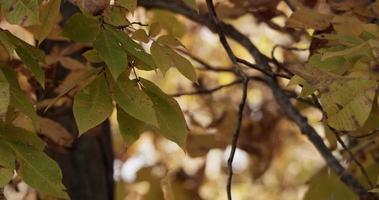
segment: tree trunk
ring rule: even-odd
[[[63,182],[72,200],[113,200],[113,153],[112,149],[109,122],[107,121],[78,138],[77,137],[78,132],[71,108],[63,108],[53,108],[43,115],[59,123],[64,127],[76,138],[71,148],[62,151],[55,148],[47,148],[46,152],[59,164],[63,174]],[[67,20],[72,14],[78,12],[78,8],[74,6],[66,1],[61,7],[61,12],[63,16],[63,22]],[[65,46],[68,42],[58,42],[49,40],[45,40],[40,46],[45,52],[50,52],[53,46]],[[59,81],[64,79],[68,72],[60,66],[53,72],[55,73],[53,82],[59,83]],[[70,56],[77,58],[83,52],[80,52]],[[38,95],[43,98],[44,95]]]

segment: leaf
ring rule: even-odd
[[[172,35],[176,37],[181,38],[186,32],[186,26],[175,17],[177,16],[168,11],[160,10],[154,10],[154,22],[159,22],[160,26],[167,31],[169,35]]]
[[[4,125],[0,127],[0,137],[2,141],[11,142],[22,144],[26,146],[28,146],[34,149],[41,151],[45,148],[45,143],[34,133],[28,131],[22,128],[17,127],[10,125]]]
[[[171,55],[174,63],[174,67],[178,69],[180,73],[184,75],[185,77],[193,82],[195,82],[197,81],[197,77],[195,69],[190,61],[185,58],[177,53],[175,52],[174,51]]]
[[[40,117],[39,116],[40,130],[40,134],[43,135],[55,143],[60,146],[69,147],[71,147],[73,140],[74,140],[71,134],[59,123],[48,118]]]
[[[0,70],[0,115],[2,115],[6,113],[9,105],[10,105],[10,86],[5,76],[4,77],[4,73]]]
[[[155,113],[153,108],[153,104],[147,95],[141,90],[139,88],[135,80],[129,80],[125,73],[124,76],[120,76],[116,83],[114,80],[110,80],[112,88],[113,98],[117,102],[118,106],[122,108],[126,113],[139,120],[151,125],[156,126],[158,125]]]
[[[188,136],[188,131],[185,119],[183,114],[177,102],[171,97],[166,94],[158,87],[150,81],[144,79],[140,79],[143,85],[143,89],[150,98],[153,103],[153,107],[155,110],[159,127],[159,132],[165,137],[173,141],[178,144],[182,148],[184,148],[186,142],[187,134]]]
[[[105,77],[102,75],[95,79],[92,83],[82,90],[78,92],[75,97],[73,107],[73,111],[76,122],[79,130],[79,134],[83,134],[90,129],[98,125],[108,118],[111,114],[113,110],[113,106],[112,101]]]
[[[98,52],[94,49],[90,49],[92,50],[89,50],[84,53],[83,54],[84,57],[89,61],[93,63],[99,63],[103,61],[98,54]]]
[[[40,83],[43,88],[45,84],[45,76],[44,71],[40,66],[37,59],[31,56],[33,55],[29,53],[28,50],[21,46],[17,48],[16,47],[16,51],[24,63],[30,70],[34,75],[39,83]]]
[[[178,39],[170,35],[162,35],[164,36],[160,36],[157,40],[158,43],[172,47],[184,46]]]
[[[304,7],[295,11],[290,17],[287,22],[286,26],[293,28],[298,28],[309,29],[322,30],[326,29],[330,24],[332,19],[331,15],[322,14],[317,12],[317,11],[307,8]]]
[[[14,175],[14,170],[9,169],[5,168],[0,168],[0,187],[4,187],[6,185],[10,182]]]
[[[109,24],[116,26],[121,26],[130,25],[130,23],[128,19],[126,17],[127,13],[126,9],[125,9],[121,7],[111,7],[107,9],[106,9],[103,15],[104,17],[104,21]]]
[[[7,67],[2,66],[4,67],[0,67],[3,73],[8,81],[10,85],[10,104],[24,113],[31,119],[35,122],[37,121],[37,115],[33,105],[28,98],[21,89],[17,79],[17,76],[15,72]]]
[[[40,42],[41,42],[48,36],[52,29],[54,25],[59,19],[59,14],[60,10],[61,0],[51,0],[47,3],[41,5],[39,17],[40,19],[40,24],[30,27],[33,31],[35,38]]]
[[[376,82],[369,80],[362,80],[358,79],[356,80],[352,80],[341,82],[336,82],[331,84],[327,89],[322,92],[320,100],[322,106],[327,113],[328,117],[327,121],[329,125],[338,130],[342,130],[349,131],[355,130],[363,126],[367,119],[370,114],[374,100],[376,92]]]
[[[159,44],[157,42],[153,42],[153,43],[150,48],[151,53],[154,60],[157,66],[161,71],[164,76],[167,71],[168,71],[170,67],[174,67],[178,69],[185,77],[194,82],[196,82],[197,79],[195,70],[193,66],[190,61],[189,61],[185,58],[174,51],[170,48]]]
[[[328,173],[328,170],[324,167],[320,172],[314,175],[310,181],[310,183],[309,188],[304,197],[304,200],[322,200],[333,199],[340,200],[338,199],[349,200],[356,200],[357,198],[353,192],[344,184],[339,180],[338,176],[337,176],[332,172]]]
[[[10,147],[3,141],[1,141],[0,144],[0,170],[1,168],[2,167],[10,169],[15,169],[16,158],[14,153]]]
[[[2,2],[1,9],[6,18],[9,23],[16,24],[20,24],[24,26],[28,26],[38,24],[39,22],[39,4],[38,6],[39,1],[33,0],[2,0]]]
[[[121,45],[122,48],[127,52],[144,63],[144,64],[152,69],[155,69],[156,67],[151,55],[145,52],[145,51],[139,44],[134,41],[125,33],[114,28],[109,26],[105,26],[107,30],[113,34],[113,37],[115,37]]]
[[[162,27],[161,26],[158,22],[156,22],[150,25],[149,34],[150,37],[154,37],[158,35],[161,31]]]
[[[99,31],[99,23],[95,18],[89,17],[80,13],[76,13],[69,18],[65,24],[64,27],[62,34],[63,35],[75,41],[84,43],[93,41],[96,37]]]
[[[172,50],[167,47],[164,47],[160,45],[156,42],[153,42],[150,48],[150,51],[156,65],[159,68],[164,76],[169,69],[169,68],[173,66],[173,63],[170,56]]]
[[[99,34],[96,39],[94,43],[94,47],[98,53],[99,56],[104,60],[113,76],[116,80],[120,74],[124,71],[128,64],[126,53],[124,51],[120,46],[119,43],[115,37],[106,29],[101,29]]]
[[[15,153],[19,162],[20,166],[19,170],[17,172],[26,183],[41,192],[52,196],[61,198],[65,199],[69,199],[69,198],[62,183],[62,174],[59,167],[56,162],[51,159],[44,153],[33,148],[17,143],[8,143]]]
[[[136,9],[137,5],[137,0],[116,0],[116,4],[120,5],[120,6],[124,7],[130,11],[131,12],[132,12]]]
[[[143,131],[145,127],[145,123],[133,117],[127,113],[121,108],[117,107],[117,119],[119,127],[120,133],[122,136],[127,145],[131,145],[133,143],[137,140],[138,140],[140,134]]]
[[[132,39],[146,43],[150,42],[149,41],[149,37],[146,33],[145,30],[141,29],[136,30],[134,33],[133,31]]]

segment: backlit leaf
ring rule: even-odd
[[[120,47],[119,43],[115,37],[106,29],[101,29],[94,43],[94,47],[98,54],[105,62],[110,70],[110,71],[115,79],[124,71],[127,66],[128,63],[126,54],[122,48]]]
[[[112,101],[105,77],[101,75],[97,78],[85,88],[78,92],[75,97],[73,107],[73,111],[76,122],[79,130],[79,134],[82,134],[106,120],[111,114],[113,110],[113,106]]]
[[[157,121],[152,102],[146,94],[141,90],[139,88],[135,80],[129,80],[127,76],[120,76],[117,82],[110,80],[112,82],[113,97],[117,104],[121,108],[127,113],[133,117],[150,125],[157,126]]]
[[[127,145],[131,145],[133,143],[138,139],[140,134],[141,134],[145,127],[145,123],[131,116],[127,113],[121,108],[117,108],[117,119],[119,127],[120,133],[122,136]]]
[[[164,93],[161,89],[151,82],[144,79],[140,79],[143,85],[143,89],[150,98],[153,103],[153,107],[154,107],[157,118],[159,129],[159,133],[178,144],[181,148],[185,148],[186,138],[187,138],[188,130],[184,116],[177,102],[171,97]]]
[[[108,31],[112,33],[114,38],[120,43],[122,48],[127,52],[145,64],[146,66],[152,68],[150,69],[154,69],[156,68],[153,60],[151,55],[145,52],[145,50],[137,43],[130,38],[126,33],[109,26],[105,26]]]
[[[5,185],[9,183],[9,181],[13,178],[14,172],[14,170],[13,169],[1,168],[0,169],[0,187],[4,187]]]

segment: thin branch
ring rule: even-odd
[[[273,77],[280,77],[288,79],[292,78],[291,77],[291,76],[284,74],[277,73],[263,69],[252,63],[240,58],[237,58],[237,60],[238,62],[243,64],[249,67],[257,70],[268,76]]]
[[[191,59],[195,61],[203,66],[205,70],[217,72],[228,72],[235,73],[235,71],[230,67],[216,67],[209,64],[202,59],[187,51],[180,49],[175,49],[178,51],[186,55],[191,58]]]
[[[322,138],[318,135],[314,128],[308,123],[306,118],[302,116],[298,110],[293,106],[283,90],[275,79],[270,77],[267,77],[266,81],[270,88],[278,104],[284,112],[299,128],[308,138],[325,160],[328,166],[339,176],[341,181],[359,196],[363,200],[374,200],[378,199],[376,195],[367,191],[363,185],[348,171],[343,167],[329,149],[324,143]],[[195,10],[171,0],[139,0],[138,2],[140,6],[147,8],[156,8],[168,10],[182,15],[194,21],[207,27],[212,31],[216,31],[216,26],[212,21],[209,15],[205,14],[200,14]],[[259,51],[255,45],[251,41],[248,37],[229,24],[223,23],[219,24],[226,35],[240,44],[251,54],[258,66],[260,66],[266,70],[271,71],[272,70],[269,64],[270,59]]]
[[[243,83],[243,80],[239,79],[239,80],[234,81],[230,83],[218,86],[211,89],[206,89],[195,91],[172,94],[169,96],[176,97],[186,96],[197,95],[209,95],[224,88],[230,87],[238,84]]]
[[[349,155],[351,159],[357,165],[361,172],[364,176],[370,187],[370,188],[374,188],[374,185],[370,179],[367,172],[363,166],[355,157],[351,150],[349,149],[340,136],[338,131],[333,128],[329,126],[329,128],[334,134],[338,142]]]
[[[227,187],[226,185],[227,191],[227,195],[229,200],[232,200],[232,196],[231,192],[233,173],[233,161],[235,154],[242,123],[243,117],[243,112],[245,107],[247,96],[248,82],[250,81],[246,80],[245,80],[243,85],[242,96],[241,101],[239,106],[237,123],[233,134],[231,151],[227,162],[228,166],[228,172]]]
[[[227,40],[223,30],[220,25],[220,22],[217,16],[217,14],[214,7],[213,2],[212,0],[206,0],[207,6],[212,20],[215,25],[216,32],[218,33],[220,41],[226,51],[228,55],[228,56],[234,65],[236,73],[237,74],[242,78],[245,80],[243,81],[247,80],[247,76],[243,71],[239,65],[236,57]]]

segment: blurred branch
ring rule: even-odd
[[[295,12],[293,11],[296,11],[296,7],[292,4],[291,0],[284,0],[284,1],[291,10],[291,11]]]
[[[231,87],[231,86],[239,84],[243,82],[244,81],[240,79],[224,85],[221,85],[211,89],[206,89],[195,91],[172,94],[169,96],[176,97],[184,96],[197,95],[208,95],[213,93],[224,88]]]
[[[341,181],[357,194],[361,200],[371,200],[378,199],[376,195],[367,191],[363,185],[348,171],[345,169],[324,143],[322,138],[317,133],[314,128],[310,125],[305,117],[301,115],[299,111],[293,106],[288,97],[275,78],[267,76],[266,81],[270,87],[277,102],[286,115],[291,119],[308,138],[325,160],[329,167],[339,176]],[[139,5],[148,9],[153,8],[165,9],[184,16],[198,23],[207,27],[212,31],[216,31],[216,26],[220,27],[225,35],[225,36],[229,37],[245,47],[255,60],[257,66],[263,70],[269,72],[273,72],[269,64],[270,59],[260,52],[247,36],[243,34],[231,25],[221,22],[217,24],[213,22],[208,14],[200,14],[196,11],[175,1],[169,0],[138,0]]]
[[[187,51],[180,49],[175,49],[178,51],[186,55],[192,59],[193,60],[200,64],[205,68],[202,68],[209,71],[220,72],[229,72],[234,73],[234,72],[233,68],[229,67],[216,67],[209,64],[202,59]]]

